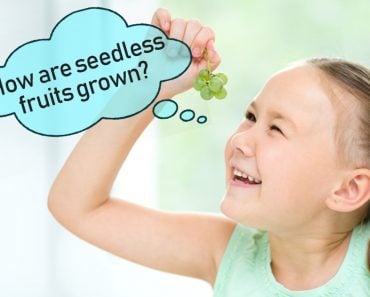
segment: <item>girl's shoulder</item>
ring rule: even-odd
[[[359,261],[356,265],[367,266],[367,261],[366,257],[368,253],[369,244],[370,238],[370,222],[369,222],[358,225],[354,228],[352,236],[353,236],[352,243],[351,247],[348,252],[352,252],[352,254],[356,255],[355,259]],[[366,263],[365,265],[363,264]]]
[[[364,234],[370,235],[370,221],[367,222],[363,223],[362,223],[358,225],[354,228],[354,231],[357,232]]]
[[[236,224],[231,234],[218,270],[215,285],[215,296],[240,296],[232,292],[239,291],[251,296],[253,292],[263,291],[268,282],[269,250],[269,241],[267,231],[251,228],[240,224]],[[357,288],[358,292],[358,296],[370,296],[370,274],[367,268],[366,256],[367,252],[368,242],[370,238],[370,223],[355,226],[352,236],[349,247],[342,265],[336,276],[324,286],[304,293],[313,294],[309,296],[322,296],[321,293],[326,292],[327,296],[353,296],[346,294]],[[292,293],[278,285],[277,286],[270,276],[270,282],[274,283],[272,290],[281,290],[290,294]]]
[[[239,256],[243,257],[245,260],[245,255],[242,255],[244,251],[248,251],[248,258],[254,257],[256,251],[263,246],[268,245],[268,235],[267,231],[257,229],[243,225],[238,223],[235,226],[228,243],[224,254],[224,258]],[[237,254],[237,251],[242,252]]]
[[[247,283],[251,284],[251,280],[254,279],[255,269],[257,263],[261,263],[261,256],[267,252],[268,244],[268,235],[266,231],[256,229],[240,224],[235,224],[234,228],[224,251],[224,253],[219,265],[215,282],[214,287],[215,296],[224,296],[228,290],[241,290],[245,287]],[[233,294],[229,296],[234,296]]]
[[[352,279],[351,283],[353,288],[353,290],[357,290],[365,293],[365,295],[359,294],[355,296],[370,296],[370,272],[368,268],[367,259],[369,245],[370,235],[370,221],[359,225],[354,228],[352,235],[351,244],[344,261],[348,265],[342,265],[346,267],[345,272],[346,273],[345,278]]]
[[[353,250],[362,253],[366,253],[368,248],[370,237],[370,222],[366,222],[368,223],[363,223],[355,227],[353,231]]]

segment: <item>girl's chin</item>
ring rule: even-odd
[[[245,206],[247,199],[244,197],[240,195],[236,195],[228,190],[227,189],[220,204],[220,209],[223,214],[232,219],[237,221],[241,221],[240,220],[244,213],[243,210]]]
[[[232,193],[226,191],[224,196],[220,204],[220,210],[224,215],[237,223],[254,228],[258,228],[262,227],[260,221],[261,215],[258,214],[258,206],[252,202],[256,200],[250,197],[243,196]]]

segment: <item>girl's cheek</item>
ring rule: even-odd
[[[256,167],[260,170],[261,178],[263,178],[263,175],[270,175],[275,173],[279,175],[283,174],[285,165],[286,167],[287,156],[289,153],[281,148],[272,145],[267,142],[259,142],[256,151],[256,163],[257,161]]]

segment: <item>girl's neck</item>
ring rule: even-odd
[[[282,237],[269,232],[270,249],[271,253],[271,268],[276,280],[288,289],[293,290],[307,290],[315,288],[325,284],[337,273],[345,257],[349,244],[352,232],[336,233],[338,234],[315,236],[306,235],[286,236]]]

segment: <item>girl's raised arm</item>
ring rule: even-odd
[[[152,209],[110,197],[111,188],[120,168],[137,139],[153,119],[151,107],[132,117],[120,120],[102,120],[83,135],[65,163],[53,184],[49,194],[48,207],[56,219],[69,230],[81,238],[120,257],[155,269],[202,279],[213,285],[216,276],[218,265],[235,224],[226,218],[213,214],[183,213],[174,213]],[[167,10],[159,9],[153,17],[153,24],[163,29],[170,37],[182,40],[192,48],[208,49],[212,69],[216,68],[221,61],[213,48],[213,31],[196,21],[172,20]],[[156,101],[168,98],[189,88],[199,69],[207,67],[202,55],[195,55],[191,66],[181,77],[163,84]]]

